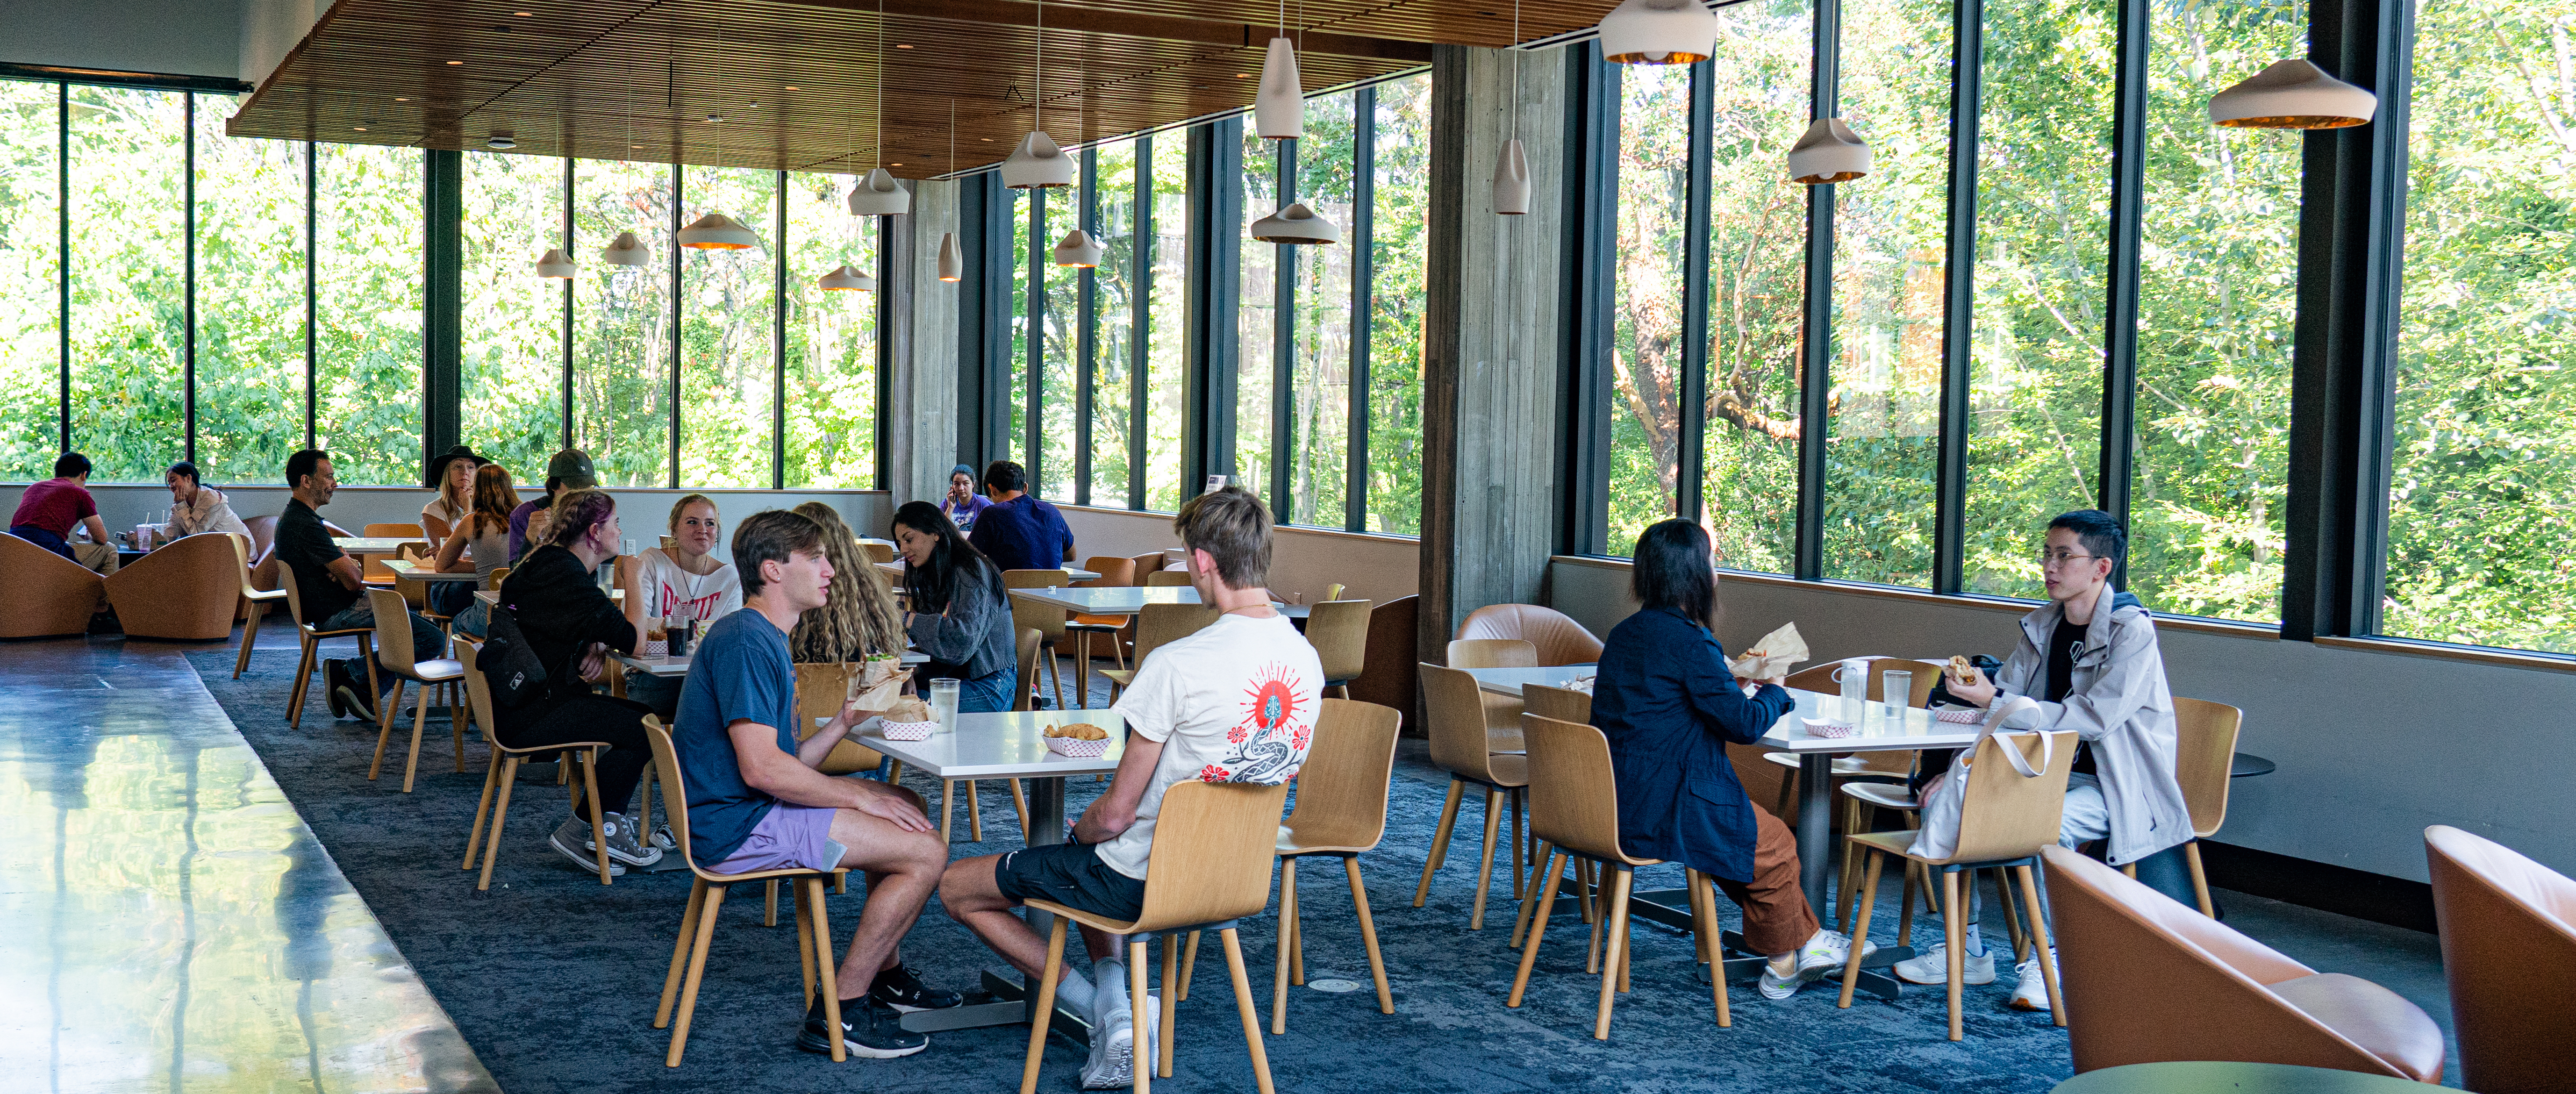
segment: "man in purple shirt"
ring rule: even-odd
[[[1026,493],[1028,484],[1025,470],[1015,462],[997,461],[987,466],[983,484],[992,504],[977,517],[969,542],[1004,570],[1053,569],[1064,566],[1073,544],[1073,535],[1057,508]]]

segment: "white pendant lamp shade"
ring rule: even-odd
[[[1605,59],[1615,63],[1638,64],[1687,64],[1709,59],[1714,54],[1714,44],[1721,23],[1699,0],[1624,0],[1598,25],[1598,39]]]
[[[2356,126],[2369,122],[2375,113],[2377,98],[2372,92],[2333,77],[2307,59],[2287,59],[2274,64],[2212,97],[2209,104],[2210,120],[2219,126],[2282,129],[2317,129]]]
[[[943,233],[937,257],[937,279],[944,282],[956,282],[962,279],[962,256],[954,232]]]
[[[850,266],[845,264],[820,277],[818,287],[827,291],[873,291],[878,287],[873,276],[855,270]]]
[[[848,206],[853,216],[881,216],[902,215],[909,212],[910,193],[884,168],[879,167],[862,177],[849,195]]]
[[[560,249],[548,249],[536,264],[536,275],[541,278],[554,279],[571,279],[577,274],[576,264]]]
[[[1253,239],[1264,242],[1302,245],[1339,243],[1339,234],[1337,225],[1300,201],[1272,215],[1256,220],[1249,231]]]
[[[1282,36],[1270,39],[1254,104],[1255,133],[1262,139],[1301,139],[1304,112],[1300,73],[1293,43],[1289,38]]]
[[[1006,187],[1017,189],[1049,188],[1068,186],[1073,183],[1078,164],[1044,131],[1031,131],[1001,163],[1000,173]]]
[[[676,241],[680,246],[697,249],[732,250],[748,249],[759,245],[759,238],[747,227],[721,213],[709,213],[676,233]]]
[[[1059,266],[1084,268],[1097,267],[1102,262],[1103,248],[1101,243],[1084,230],[1077,228],[1067,233],[1053,248],[1053,262]]]
[[[609,265],[628,267],[641,267],[647,265],[650,259],[649,251],[633,231],[620,232],[609,248],[601,252],[601,259]]]
[[[1871,149],[1840,118],[1821,118],[1814,121],[1788,153],[1788,167],[1794,182],[1811,185],[1849,181],[1866,176],[1873,164]]]
[[[1532,194],[1532,187],[1523,142],[1516,138],[1507,141],[1498,154],[1492,182],[1493,212],[1503,215],[1522,215],[1528,213]]]

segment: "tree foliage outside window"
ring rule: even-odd
[[[1138,142],[1126,139],[1096,148],[1096,234],[1105,249],[1101,263],[1091,274],[1096,332],[1092,361],[1094,391],[1091,404],[1088,492],[1093,505],[1126,508],[1131,473],[1129,445],[1133,387],[1132,351],[1137,298],[1134,281],[1140,239],[1135,229],[1137,207],[1136,170]]]
[[[1056,243],[1080,225],[1081,190],[1078,178],[1076,185],[1032,191],[1045,200],[1044,233],[1029,242],[1038,259],[1039,291],[1043,302],[1040,311],[1041,382],[1037,453],[1031,490],[1043,497],[1069,502],[1073,499],[1075,419],[1079,386],[1076,371],[1080,322],[1080,268],[1057,265],[1053,260]]]
[[[681,487],[767,488],[772,484],[772,441],[776,403],[775,311],[778,246],[776,220],[780,193],[776,171],[684,166],[682,223],[719,211],[746,225],[760,241],[755,247],[737,250],[683,248],[680,280]]]
[[[585,253],[575,280],[573,379],[576,435],[605,486],[670,486],[672,244],[673,165],[619,161],[577,160],[575,164],[575,231],[577,239],[596,242]],[[645,265],[614,266],[596,257],[619,233],[633,231],[649,252]]]
[[[1342,230],[1341,243],[1287,248],[1284,256],[1292,283],[1293,314],[1288,415],[1290,429],[1281,446],[1289,477],[1289,521],[1296,524],[1343,527],[1347,522],[1352,281],[1351,236],[1355,223],[1355,93],[1344,92],[1311,98],[1305,103],[1304,136],[1298,141],[1296,198]]]
[[[18,481],[37,481],[50,476],[53,459],[59,454],[61,414],[59,372],[61,362],[59,289],[62,256],[60,242],[60,85],[0,80],[0,297],[9,303],[0,309],[0,477]]]
[[[150,482],[185,451],[184,374],[186,316],[184,163],[186,99],[185,93],[78,86],[71,88],[69,137],[71,254],[70,407],[72,445],[92,459],[94,479],[108,482]]]
[[[196,101],[197,420],[196,459],[203,480],[210,485],[281,484],[284,461],[304,444],[306,393],[306,169],[310,146],[301,143],[227,136],[223,125],[239,106],[235,98],[200,94]]]
[[[1293,249],[1286,245],[1257,242],[1249,237],[1250,225],[1283,209],[1278,166],[1283,142],[1262,140],[1249,124],[1242,127],[1242,236],[1239,246],[1234,475],[1232,482],[1273,504],[1274,514],[1283,510],[1285,499],[1270,498],[1276,329],[1280,251]]]
[[[1649,525],[1676,514],[1680,441],[1678,403],[1683,362],[1683,290],[1692,68],[1678,65],[1620,65],[1612,69],[1619,85],[1615,231],[1617,243],[1613,257],[1611,370],[1614,403],[1609,472],[1609,538],[1612,549],[1625,553]]]
[[[423,473],[423,389],[426,256],[424,207],[426,186],[425,156],[419,149],[325,144],[316,145],[315,445],[331,452],[339,481],[351,485],[418,485]]]
[[[1421,500],[1421,385],[1427,269],[1431,79],[1427,73],[1382,83],[1375,88],[1373,207],[1371,211],[1372,258],[1369,325],[1368,476],[1365,529],[1372,532],[1419,535]]]
[[[538,473],[563,442],[565,282],[535,276],[534,262],[550,248],[565,248],[596,266],[596,258],[565,240],[566,161],[556,158],[468,151],[462,154],[463,185],[460,437],[480,454],[513,470],[514,476]]]
[[[792,488],[875,488],[878,369],[878,291],[823,291],[817,279],[844,263],[878,277],[877,251],[883,218],[849,216],[845,198],[855,181],[851,176],[795,173],[788,174],[788,276],[783,306],[787,307],[785,485]]]
[[[1185,499],[1180,469],[1182,439],[1187,410],[1187,301],[1189,252],[1186,142],[1177,133],[1148,141],[1152,204],[1151,275],[1148,314],[1146,507],[1155,511],[1176,511]]]

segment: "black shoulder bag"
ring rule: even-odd
[[[488,612],[487,639],[477,656],[477,666],[485,675],[488,690],[496,706],[514,709],[532,704],[544,698],[551,688],[551,675],[531,646],[509,608],[494,604]]]

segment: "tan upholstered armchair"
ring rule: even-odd
[[[187,536],[161,547],[105,579],[104,591],[128,637],[185,640],[229,639],[242,597],[241,556],[228,533],[212,532]]]
[[[2489,1094],[2566,1090],[2568,1060],[2576,1054],[2576,1032],[2559,1009],[2576,989],[2576,882],[2502,845],[2451,826],[2434,826],[2425,831],[2430,875],[2464,1087]]]
[[[10,574],[8,595],[0,597],[0,638],[13,638],[84,634],[105,593],[101,578],[86,568],[17,536],[0,533],[0,573]]]
[[[2442,1032],[2420,1008],[2386,988],[2356,977],[2313,970],[2092,859],[2053,845],[2044,852],[2076,1073],[2136,1063],[2172,1061],[2226,1061],[2285,1064],[2380,1074],[2426,1082],[2440,1080],[2445,1049]]]
[[[1603,648],[1602,642],[1570,617],[1547,607],[1525,604],[1498,604],[1476,609],[1460,625],[1452,640],[1479,639],[1516,639],[1530,642],[1536,648],[1539,666],[1579,665],[1598,661]]]

